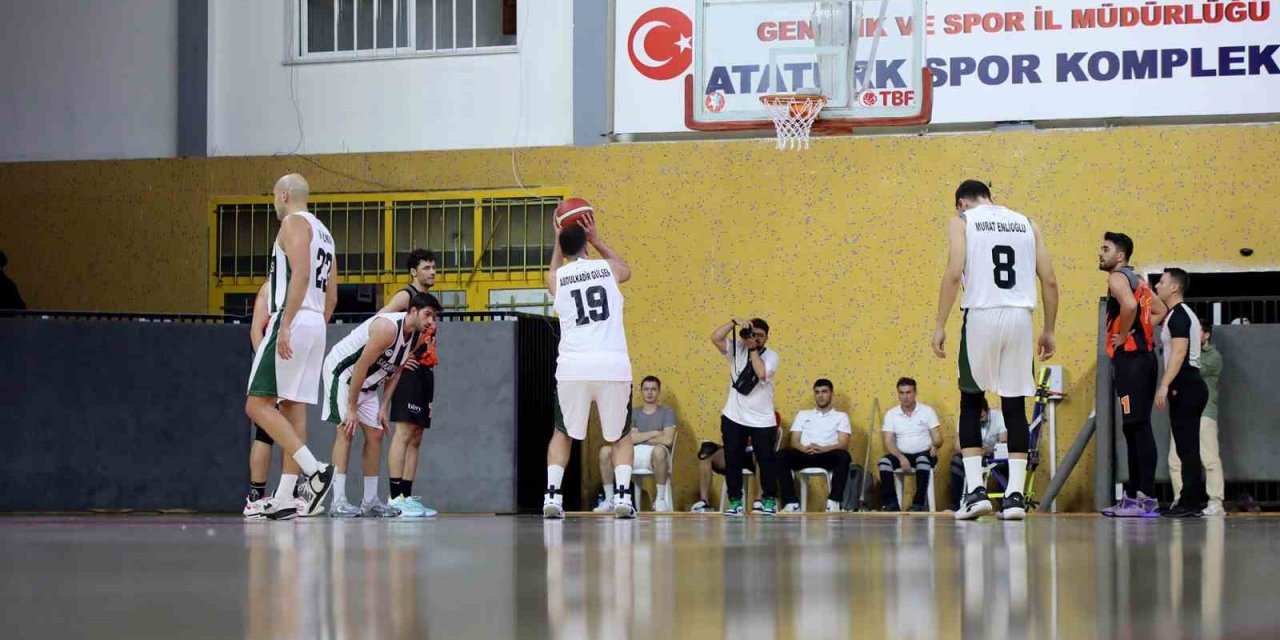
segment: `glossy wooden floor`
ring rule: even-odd
[[[1261,517],[1187,521],[1118,521],[1089,516],[1034,517],[1022,523],[954,522],[949,516],[804,516],[737,520],[688,515],[623,522],[585,515],[554,523],[531,517],[445,517],[432,521],[320,519],[277,523],[246,523],[231,517],[0,517],[0,614],[5,638],[729,638],[1062,638],[1280,638],[1280,519]]]

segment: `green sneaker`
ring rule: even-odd
[[[777,499],[770,497],[763,500],[758,507],[753,509],[753,513],[770,516],[776,515],[777,511]]]
[[[740,499],[731,499],[728,506],[724,511],[723,514],[727,516],[741,516],[744,514],[743,501]]]

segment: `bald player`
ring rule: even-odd
[[[1052,356],[1056,347],[1054,333],[1059,297],[1057,281],[1043,235],[1025,215],[993,203],[988,185],[976,180],[965,180],[957,189],[954,202],[957,214],[948,224],[949,257],[940,288],[939,304],[932,347],[936,356],[945,358],[945,324],[962,286],[964,321],[959,350],[959,383],[961,394],[959,432],[966,491],[955,519],[974,519],[992,511],[982,471],[983,442],[980,419],[985,391],[999,394],[1008,434],[1009,460],[1009,482],[1002,501],[1001,519],[1020,520],[1026,516],[1024,490],[1029,444],[1029,428],[1024,399],[1034,394],[1033,362],[1037,344],[1041,361]],[[1040,280],[1045,324],[1037,342],[1033,337],[1032,313],[1036,305],[1036,280]]]
[[[315,513],[330,489],[334,474],[333,466],[319,462],[305,445],[306,405],[317,403],[325,349],[325,327],[337,303],[337,289],[334,240],[325,226],[307,210],[310,186],[300,174],[288,174],[277,180],[273,190],[275,212],[281,224],[272,251],[268,280],[269,287],[268,308],[270,318],[264,340],[254,357],[247,393],[246,414],[288,453],[277,491],[263,506],[262,514],[269,519],[277,520]],[[303,498],[295,500],[292,492],[300,471],[308,479]]]

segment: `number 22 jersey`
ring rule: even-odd
[[[559,267],[555,274],[557,285],[554,305],[560,320],[561,332],[556,380],[561,381],[602,381],[629,382],[633,380],[624,326],[624,299],[608,261],[602,260],[579,259]]]
[[[962,309],[1001,308],[1017,308],[1034,309],[1036,305],[1036,244],[1035,233],[1029,220],[1021,214],[998,205],[980,205],[961,213],[966,225],[966,263],[963,281],[964,290],[960,305]]]

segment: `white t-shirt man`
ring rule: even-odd
[[[748,351],[744,342],[728,336],[725,343],[726,352],[725,357],[729,364],[730,376],[730,385],[727,401],[721,414],[733,422],[746,427],[763,428],[775,428],[773,380],[779,365],[778,355],[772,349],[766,348],[760,356],[765,368],[765,374],[749,394],[744,396],[734,389],[732,385],[745,367],[749,366]]]
[[[883,419],[882,432],[894,432],[896,446],[903,454],[927,453],[932,445],[930,430],[940,426],[940,421],[932,408],[922,403],[917,403],[910,415],[899,405],[888,411]]]
[[[791,428],[791,432],[801,432],[800,440],[802,446],[814,445],[821,447],[833,445],[838,442],[838,434],[842,433],[852,435],[849,418],[846,413],[828,407],[826,411],[815,409],[798,411]]]

